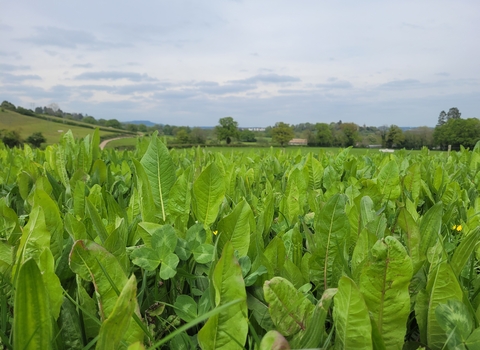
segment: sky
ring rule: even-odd
[[[241,127],[273,125],[280,121],[291,124],[308,123],[352,122],[363,125],[435,126],[440,111],[457,107],[465,118],[480,118],[480,0],[341,0],[337,1],[315,0],[174,0],[103,1],[0,0],[0,99],[28,108],[57,104],[63,111],[122,121],[147,120],[160,124],[199,126],[215,126],[220,118],[232,116]]]

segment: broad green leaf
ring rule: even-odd
[[[476,328],[471,334],[468,338],[465,344],[467,346],[468,350],[480,350],[480,328]]]
[[[215,163],[212,163],[206,167],[195,181],[193,185],[193,193],[194,197],[193,210],[198,221],[202,223],[206,226],[210,226],[216,219],[218,215],[219,207],[224,198],[225,190],[223,177]]]
[[[465,349],[464,344],[474,328],[474,322],[465,305],[460,301],[452,299],[447,301],[445,304],[439,304],[435,310],[436,319],[440,326],[445,332],[447,339],[446,343],[449,349]]]
[[[45,191],[36,188],[34,195],[34,201],[35,205],[41,206],[43,210],[45,218],[45,222],[47,229],[50,233],[50,249],[55,259],[58,259],[62,252],[63,246],[63,225],[59,210],[57,205]]]
[[[350,230],[349,220],[345,213],[346,195],[337,194],[330,198],[316,218],[314,239],[316,243],[316,249],[312,253],[314,259],[318,261],[323,273],[323,286],[324,290],[336,285],[337,282],[341,275],[345,265],[344,260],[344,253],[346,249],[347,240]]]
[[[176,268],[179,262],[179,259],[177,255],[173,253],[171,253],[162,258],[161,268],[160,269],[159,276],[164,280],[170,279],[171,278],[175,276],[177,272]]]
[[[158,266],[162,262],[157,252],[151,248],[145,247],[140,247],[131,252],[130,256],[132,263],[148,271],[154,271]]]
[[[438,202],[428,210],[422,218],[419,226],[421,235],[420,246],[420,254],[426,254],[429,248],[434,246],[439,236],[441,228],[442,222],[443,206],[442,202]]]
[[[87,340],[94,339],[98,335],[100,327],[100,321],[98,318],[98,309],[95,300],[87,293],[82,285],[80,277],[78,275],[76,276],[77,282],[77,286],[78,300],[82,314],[82,322],[85,335]]]
[[[377,178],[377,182],[379,186],[380,191],[383,195],[385,199],[389,200],[393,200],[399,197],[401,193],[400,183],[399,172],[398,166],[395,160],[391,160],[381,168],[378,174]]]
[[[315,307],[312,316],[306,326],[306,330],[297,334],[292,338],[291,345],[295,348],[309,349],[318,347],[323,345],[327,337],[326,334],[326,319],[330,312],[330,308],[334,297],[338,290],[335,288],[327,289],[323,294],[321,298]]]
[[[407,319],[410,312],[410,297],[408,288],[412,277],[412,265],[411,260],[401,243],[391,236],[387,236],[384,240],[378,241],[371,250],[371,256],[363,267],[360,279],[359,288],[363,295],[365,302],[375,321],[379,331],[383,338],[385,345],[388,349],[401,349],[403,345],[403,341],[405,337]]]
[[[264,335],[260,344],[260,350],[289,350],[291,349],[289,344],[282,334],[277,331],[273,330],[271,330]]]
[[[344,276],[339,279],[338,286],[338,291],[334,298],[334,303],[333,316],[336,333],[335,344],[335,349],[373,349],[372,340],[372,330],[367,307],[361,293],[353,281],[347,277]]]
[[[135,167],[135,171],[137,188],[139,196],[140,204],[140,210],[142,215],[143,221],[150,222],[157,222],[155,215],[155,204],[149,179],[144,168],[141,163],[135,159],[131,159]]]
[[[87,198],[85,204],[86,204],[87,212],[92,222],[96,235],[94,235],[95,238],[98,234],[98,236],[103,244],[106,241],[108,237],[108,233],[103,222],[102,223],[102,219],[99,214],[95,207],[92,203],[89,198]]]
[[[113,350],[127,348],[124,346],[120,346],[120,343],[133,321],[132,316],[138,306],[136,299],[136,279],[134,275],[132,275],[123,288],[118,298],[117,299],[113,309],[108,318],[102,323],[96,348],[103,350]],[[132,343],[133,343],[142,339],[136,339]]]
[[[14,309],[15,311],[13,323],[13,344],[16,349],[50,349],[52,345],[52,321],[47,292],[39,269],[34,259],[27,259],[20,267],[18,273],[15,292]]]
[[[168,203],[167,207],[168,209],[167,211],[170,215],[175,217],[175,226],[179,231],[185,232],[187,228],[188,219],[190,214],[191,200],[192,193],[191,190],[192,185],[189,180],[189,174],[183,173],[176,181],[170,191]],[[173,223],[170,220],[169,223]]]
[[[197,310],[197,305],[194,299],[187,295],[179,295],[176,300],[174,304],[175,309],[174,310],[177,315],[183,320],[187,322],[193,321],[198,315]]]
[[[421,167],[419,163],[414,163],[407,168],[407,173],[403,180],[403,185],[406,190],[410,193],[412,200],[417,202],[420,197],[421,181]]]
[[[81,320],[79,315],[74,304],[68,298],[64,297],[63,302],[61,307],[60,316],[58,320],[58,326],[60,330],[61,344],[66,348],[74,350],[78,350],[83,349],[85,344],[83,343],[82,334],[82,328],[80,322]]]
[[[439,260],[439,262],[433,262],[428,275],[426,293],[425,295],[427,303],[426,312],[425,316],[422,316],[424,321],[419,323],[421,335],[426,338],[425,340],[430,349],[441,349],[447,338],[444,331],[438,323],[435,313],[436,307],[440,304],[446,303],[448,300],[453,299],[461,301],[463,297],[463,292],[453,271],[448,262]]]
[[[230,350],[243,349],[247,336],[248,331],[247,310],[246,295],[245,286],[243,281],[241,269],[234,255],[234,250],[231,244],[227,243],[224,248],[222,255],[214,269],[213,276],[213,285],[215,289],[215,304],[217,307],[241,298],[242,301],[211,317],[208,320],[198,333],[198,341],[203,350],[219,349]]]
[[[124,287],[127,283],[128,279],[119,262],[114,256],[99,245],[93,242],[80,240],[74,243],[70,257],[70,268],[83,279],[92,282],[97,293],[97,297],[100,316],[102,321],[106,320],[112,312],[118,299],[118,294]],[[136,322],[131,322],[127,330],[123,335],[123,339],[130,343],[143,339],[144,332]]]
[[[401,208],[398,217],[398,223],[401,229],[405,232],[406,236],[406,241],[409,254],[412,260],[414,274],[418,271],[423,264],[426,258],[425,252],[420,251],[420,246],[419,246],[421,238],[420,230],[417,224],[409,212],[405,208]]]
[[[161,259],[172,253],[174,251],[177,244],[177,238],[175,230],[171,225],[165,225],[154,231],[151,238],[151,243],[152,247],[158,254]]]
[[[217,227],[218,231],[220,235],[218,241],[218,249],[220,252],[229,240],[232,244],[234,249],[238,251],[240,257],[248,255],[247,254],[250,242],[250,234],[255,231],[255,227],[250,227],[255,224],[252,210],[246,201],[242,200],[234,209],[231,213],[220,220]]]
[[[263,288],[266,302],[269,304],[269,312],[276,329],[286,336],[290,336],[306,329],[306,326],[312,316],[315,306],[287,280],[281,277],[274,277],[273,279],[266,281]]]
[[[146,174],[150,183],[150,187],[152,191],[153,197],[156,207],[160,209],[162,221],[166,222],[166,207],[169,193],[175,182],[175,171],[173,162],[169,152],[165,144],[161,142],[156,133],[154,133],[151,138],[150,143],[146,152],[143,156],[140,162],[143,166]]]
[[[478,243],[480,238],[480,229],[477,228],[472,232],[463,237],[461,242],[456,248],[450,263],[451,266],[455,275],[459,275],[470,257],[475,248],[478,247]]]
[[[214,253],[215,251],[215,247],[210,244],[201,244],[194,248],[192,252],[193,253],[194,259],[197,263],[204,264],[211,262],[215,257]]]

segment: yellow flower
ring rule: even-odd
[[[214,233],[212,234],[217,235],[218,233],[218,231],[216,230],[212,232]]]
[[[452,228],[452,229],[458,231],[456,232],[460,232],[462,230],[462,226],[460,225],[454,225]]]

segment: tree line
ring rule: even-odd
[[[449,145],[454,149],[458,149],[462,146],[472,148],[480,138],[480,120],[476,118],[462,119],[460,111],[454,106],[448,112],[442,111],[439,116],[437,124],[435,128],[425,126],[407,129],[403,129],[396,125],[384,125],[379,127],[360,125],[350,122],[312,123],[303,123],[292,125],[282,122],[278,122],[273,126],[269,126],[260,131],[239,127],[238,122],[231,117],[220,118],[217,126],[212,129],[184,126],[178,126],[158,124],[148,127],[143,124],[123,123],[115,119],[99,119],[80,113],[65,113],[54,103],[44,107],[36,107],[35,111],[21,107],[16,107],[8,101],[3,101],[0,108],[12,110],[25,115],[46,114],[81,121],[89,124],[108,127],[130,131],[147,133],[158,131],[159,135],[172,136],[168,140],[171,144],[186,145],[219,144],[246,143],[287,145],[293,138],[305,139],[308,146],[332,147],[379,147],[417,149],[424,147],[433,148],[447,149]]]

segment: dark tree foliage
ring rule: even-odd
[[[215,128],[215,133],[217,136],[218,140],[222,141],[225,140],[227,144],[231,143],[232,139],[238,139],[239,134],[238,127],[238,123],[231,117],[227,117],[219,119],[219,124]]]
[[[433,135],[435,143],[441,147],[441,149],[447,149],[450,144],[453,149],[458,149],[462,146],[468,148],[473,148],[480,139],[480,120],[475,118],[462,119],[452,118],[447,121],[444,125],[436,127]]]
[[[40,132],[36,132],[29,136],[28,136],[26,140],[25,140],[27,143],[32,145],[32,146],[37,148],[41,146],[41,144],[46,142],[46,139],[44,135]]]
[[[2,138],[2,142],[7,146],[11,148],[20,146],[24,143],[21,137],[19,132],[15,130],[10,130],[5,133]]]
[[[275,124],[275,125],[272,129],[272,138],[274,142],[278,143],[282,146],[286,145],[291,140],[294,138],[294,133],[293,129],[290,125],[283,122],[279,122]]]

